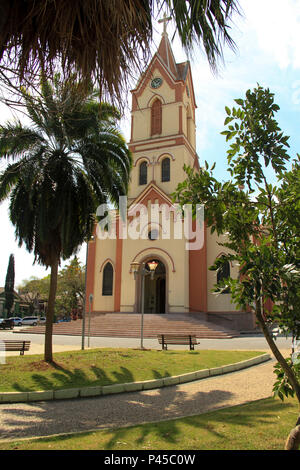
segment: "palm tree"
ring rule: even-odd
[[[111,97],[115,96],[120,101],[126,84],[134,69],[142,67],[149,55],[155,19],[164,12],[172,16],[184,49],[190,50],[194,42],[202,45],[212,68],[216,68],[218,59],[222,57],[223,45],[227,43],[231,47],[235,46],[230,34],[230,24],[234,14],[240,13],[239,0],[79,0],[54,2],[47,0],[42,1],[30,0],[24,2],[0,0],[1,11],[0,24],[0,72],[9,77],[12,70],[18,74],[19,78],[30,77],[41,68],[51,73],[58,61],[65,72],[78,71],[81,78],[95,77],[100,89]]]
[[[19,245],[24,244],[28,251],[34,253],[34,261],[51,268],[51,278],[48,303],[45,340],[45,361],[52,362],[52,328],[57,281],[58,267],[61,259],[66,259],[75,254],[81,244],[92,236],[95,215],[97,206],[110,200],[118,205],[119,196],[127,193],[131,163],[131,155],[122,136],[116,126],[116,119],[120,117],[118,111],[109,105],[101,104],[95,100],[95,92],[91,89],[83,95],[79,83],[70,81],[62,82],[57,75],[51,85],[46,79],[41,81],[41,95],[36,99],[23,90],[24,100],[32,125],[26,127],[19,121],[0,126],[0,156],[9,160],[6,170],[0,175],[0,201],[10,197],[9,211]]]
[[[8,264],[5,282],[5,302],[4,307],[7,311],[7,317],[11,317],[11,311],[14,304],[15,297],[14,296],[15,271],[15,267],[14,254],[11,254],[9,258],[9,262]]]

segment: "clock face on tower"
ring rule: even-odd
[[[155,88],[159,88],[162,85],[163,81],[160,77],[158,77],[154,78],[151,82],[151,87],[157,89]]]

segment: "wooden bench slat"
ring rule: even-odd
[[[10,339],[0,339],[0,341],[4,343],[5,344],[30,344],[30,341],[23,341],[19,340],[21,341]]]

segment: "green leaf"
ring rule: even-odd
[[[224,125],[226,125],[230,123],[233,119],[233,117],[227,116],[224,122]]]

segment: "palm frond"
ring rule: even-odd
[[[173,18],[182,43],[186,50],[191,50],[193,42],[203,45],[210,65],[215,69],[218,58],[222,58],[223,44],[235,47],[230,32],[230,19],[240,10],[238,0],[78,0],[42,1],[30,0],[24,1],[12,0],[1,3],[0,38],[0,60],[3,70],[14,70],[21,80],[30,80],[42,70],[45,76],[53,76],[58,63],[64,74],[65,79],[77,73],[85,88],[90,87],[91,80],[98,85],[101,99],[112,100],[120,106],[124,101],[133,74],[142,71],[150,56],[153,31],[153,23],[157,10],[159,14],[166,10]]]
[[[92,76],[97,80],[101,92],[107,91],[110,96],[121,97],[124,85],[122,71],[129,75],[132,69],[138,67],[141,55],[146,58],[152,36],[151,17],[149,2],[142,0],[72,0],[61,0],[57,2],[46,0],[42,2],[31,0],[24,2],[13,0],[5,5],[2,14],[7,17],[0,31],[0,58],[6,56],[8,62],[20,71],[21,76],[31,76],[33,71],[39,68],[45,71],[47,75],[52,74],[58,61],[64,69],[66,75],[71,75],[77,70],[80,76],[88,82]]]
[[[10,158],[14,159],[18,158],[23,155],[27,152],[33,151],[37,148],[46,143],[41,133],[31,128],[23,126],[18,120],[16,123],[7,123],[6,125],[0,126],[0,157]]]
[[[230,34],[231,22],[235,14],[240,14],[241,11],[237,0],[191,0],[188,2],[185,0],[170,0],[169,2],[171,13],[175,20],[183,46],[188,54],[193,49],[195,45],[203,46],[206,55],[209,63],[213,71],[217,71],[217,65],[219,60],[223,60],[223,47],[225,44],[235,51],[236,44]]]

